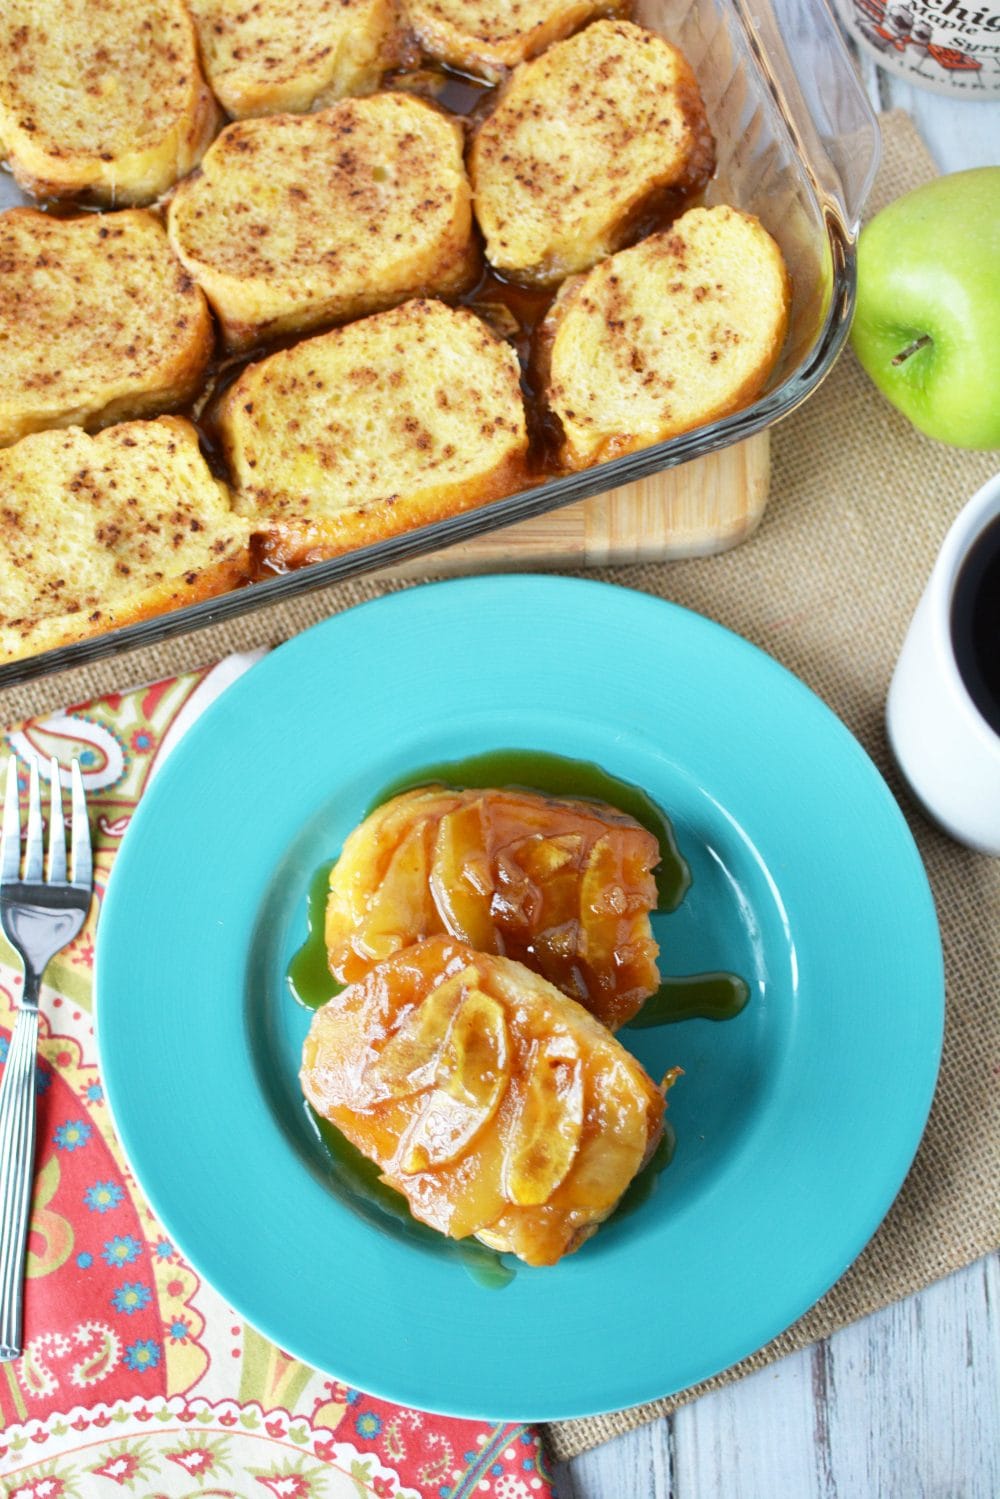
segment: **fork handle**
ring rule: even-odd
[[[19,1007],[3,1074],[0,1080],[0,1363],[16,1359],[21,1353],[24,1265],[30,1210],[32,1173],[35,1144],[35,1072],[39,1021],[37,1007]]]

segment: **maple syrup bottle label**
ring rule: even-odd
[[[1000,4],[995,0],[901,0],[836,0],[838,12],[847,32],[862,47],[874,55],[881,66],[916,85],[959,98],[981,100],[1000,97]]]

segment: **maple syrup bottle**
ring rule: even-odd
[[[880,66],[920,87],[960,99],[981,100],[1000,97],[1000,10],[996,0],[836,0],[836,9],[846,32],[864,49],[874,56]]]

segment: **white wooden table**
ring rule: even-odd
[[[1000,1499],[1000,1257],[992,1257],[767,1369],[563,1465],[556,1474],[560,1499]],[[873,104],[881,110],[901,105],[910,111],[943,172],[1000,163],[1000,103],[956,103],[897,81],[865,59],[859,61]]]

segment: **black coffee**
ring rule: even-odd
[[[982,532],[968,554],[959,573],[953,596],[951,616],[952,641],[957,665],[964,683],[977,709],[996,734],[1000,734],[1000,514]]]

